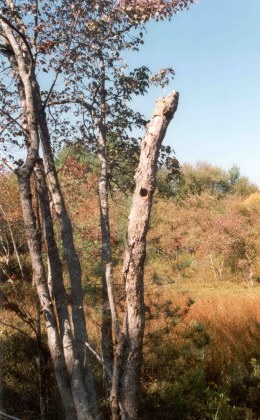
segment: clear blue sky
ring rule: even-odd
[[[173,89],[180,91],[180,102],[178,111],[167,133],[166,142],[173,147],[180,162],[194,163],[199,160],[205,160],[227,169],[236,164],[240,167],[241,173],[260,186],[260,0],[199,0],[198,4],[191,6],[189,11],[177,14],[171,22],[153,23],[149,25],[143,49],[132,60],[134,65],[146,65],[156,72],[161,67],[173,66],[176,73],[174,82],[163,90],[153,91],[149,97],[138,100],[138,104],[147,115],[151,115],[155,98],[166,94]]]

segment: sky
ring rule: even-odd
[[[173,67],[176,74],[173,83],[163,89],[153,89],[148,96],[138,98],[135,103],[135,107],[149,118],[154,108],[156,97],[167,95],[172,90],[179,90],[180,96],[178,110],[168,129],[164,143],[172,146],[181,165],[186,162],[194,164],[198,161],[206,161],[226,169],[236,165],[240,167],[241,174],[247,176],[260,187],[260,23],[260,0],[198,0],[197,4],[191,5],[190,9],[176,14],[170,22],[153,22],[149,24],[144,38],[145,42],[139,53],[133,53],[126,57],[128,63],[133,67],[145,65],[155,72],[164,67]]]
[[[180,100],[178,110],[167,132],[165,143],[171,145],[181,163],[188,162],[193,164],[199,161],[206,161],[226,169],[236,165],[240,166],[241,173],[260,186],[260,24],[260,0],[199,0],[197,4],[191,6],[189,10],[176,14],[171,22],[151,23],[147,30],[144,47],[136,56],[131,58],[133,66],[146,65],[154,71],[158,71],[161,67],[173,67],[176,74],[173,83],[163,89],[153,90],[149,96],[138,99],[138,106],[148,117],[152,113],[156,97],[166,95],[173,89],[180,92]]]

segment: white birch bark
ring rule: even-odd
[[[78,360],[75,356],[74,347],[74,341],[72,332],[67,304],[66,291],[64,286],[62,268],[54,233],[53,222],[50,210],[50,206],[43,165],[41,160],[38,159],[34,169],[37,192],[38,193],[42,216],[43,232],[46,244],[50,271],[50,275],[53,293],[58,317],[60,336],[65,362],[69,377],[75,405],[79,419],[91,418],[91,416],[85,390],[83,378],[83,371]]]
[[[30,76],[33,70],[25,61],[22,50],[11,29],[5,22],[1,21],[1,25],[7,39],[13,50],[15,58],[15,66],[16,78],[19,74],[19,82],[18,89],[21,88],[21,95],[24,118],[29,135],[26,161],[22,168],[16,170],[19,186],[23,216],[26,230],[28,245],[32,263],[33,273],[33,278],[44,314],[47,331],[48,343],[53,363],[55,374],[65,410],[66,418],[76,418],[76,414],[65,365],[61,348],[60,349],[59,337],[55,315],[47,284],[44,267],[41,256],[41,247],[35,221],[35,217],[32,205],[32,196],[30,186],[30,177],[32,173],[35,162],[38,156],[39,142],[37,121],[34,110],[34,104],[33,91]]]
[[[28,136],[26,140],[27,144],[27,157],[23,167],[16,170],[20,191],[20,195],[29,249],[32,262],[33,272],[33,278],[45,317],[49,347],[52,358],[55,374],[65,410],[65,416],[69,419],[90,419],[88,404],[81,374],[82,365],[71,356],[73,350],[69,335],[70,331],[69,319],[64,319],[67,308],[62,304],[57,306],[60,317],[60,324],[63,335],[63,345],[65,339],[65,361],[62,348],[60,344],[60,338],[54,310],[47,283],[46,275],[41,255],[41,247],[36,226],[34,213],[32,205],[32,196],[30,188],[30,179],[33,169],[38,158],[39,142],[38,132],[39,114],[37,111],[37,97],[35,94],[35,86],[37,87],[33,64],[26,48],[23,44],[23,40],[13,34],[12,27],[0,16],[1,26],[10,45],[13,52],[13,56],[10,60],[20,88],[20,94],[22,102],[22,108]],[[77,410],[77,415],[75,409],[75,405]]]
[[[64,252],[69,272],[71,287],[72,319],[75,338],[75,349],[77,357],[84,372],[84,379],[89,405],[94,407],[96,400],[96,395],[94,382],[91,368],[85,354],[85,344],[88,340],[84,310],[83,293],[81,278],[81,268],[79,259],[75,247],[74,243],[72,223],[67,210],[55,167],[53,154],[51,146],[51,141],[47,124],[45,112],[40,96],[38,84],[36,80],[34,82],[37,100],[37,111],[40,133],[40,138],[42,147],[45,171],[52,200],[60,225]]]

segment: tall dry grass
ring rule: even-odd
[[[209,361],[208,362],[208,372],[210,379],[219,380],[223,380],[231,374],[233,377],[243,375],[250,367],[250,363],[253,358],[259,359],[260,341],[260,297],[259,293],[245,293],[244,294],[222,293],[216,296],[204,297],[198,300],[192,308],[188,316],[188,320],[194,318],[203,323],[210,338],[210,344],[208,350]]]
[[[190,292],[186,289],[177,291],[172,287],[166,287],[154,286],[145,297],[148,311],[146,334],[146,342],[149,347],[149,337],[157,331],[162,333],[160,340],[161,344],[171,341],[183,344],[187,337],[187,331],[196,323],[202,325],[209,338],[209,343],[205,344],[204,355],[206,362],[208,379],[224,383],[229,377],[242,376],[249,370],[253,359],[260,360],[260,289],[257,287],[250,289],[237,286],[229,288],[226,284],[221,287],[199,289]],[[174,321],[174,313],[176,313],[176,320]]]

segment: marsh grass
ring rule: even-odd
[[[259,399],[260,395],[260,291],[258,287],[251,288],[231,283],[206,287],[192,283],[184,283],[180,286],[153,286],[146,296],[146,302],[149,309],[147,319],[143,380],[144,410],[147,419],[223,419],[258,419],[260,415]]]

